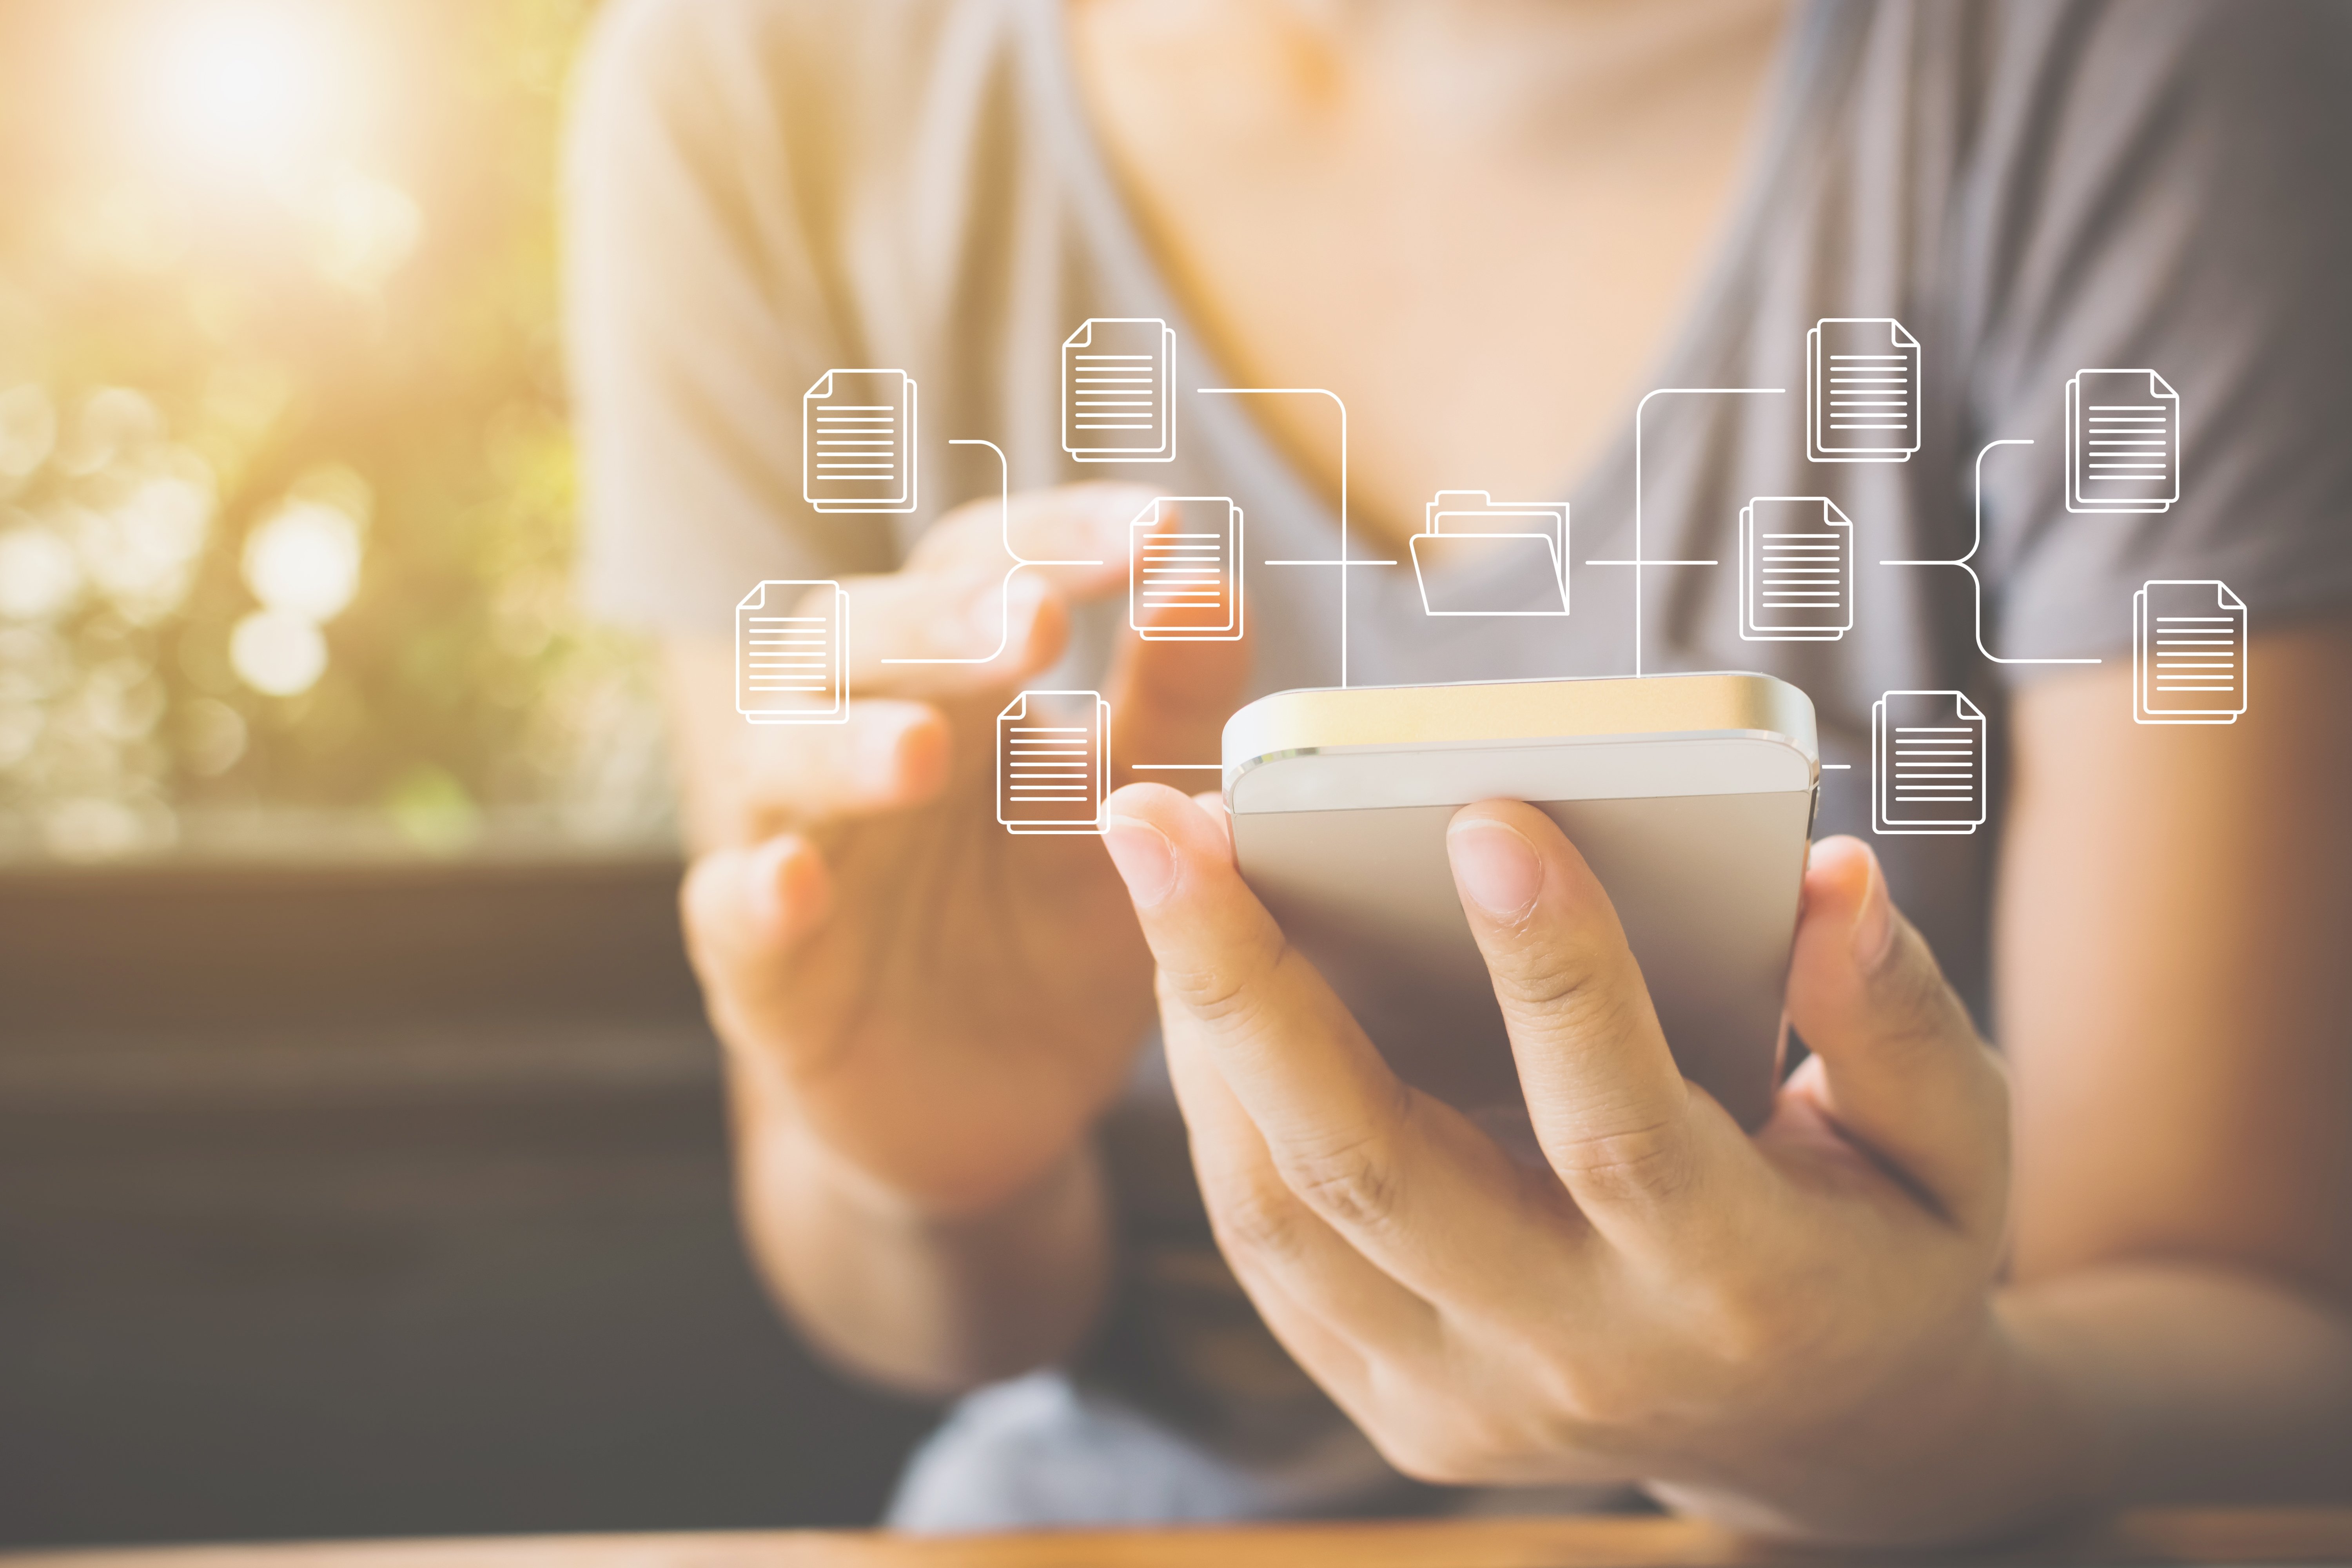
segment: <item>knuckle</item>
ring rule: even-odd
[[[1277,1181],[1234,1176],[1205,1186],[1204,1198],[1213,1239],[1228,1256],[1241,1255],[1278,1259],[1296,1256],[1303,1244],[1300,1226],[1306,1218],[1299,1211],[1297,1199]]]
[[[1264,982],[1276,971],[1286,954],[1286,942],[1276,933],[1259,931],[1244,941],[1224,962],[1193,967],[1160,965],[1157,984],[1163,1002],[1172,1002],[1198,1020],[1231,1028],[1250,1026],[1261,1013]]]
[[[1377,1126],[1360,1128],[1317,1145],[1282,1150],[1277,1156],[1277,1167],[1286,1188],[1310,1209],[1342,1227],[1377,1229],[1392,1222],[1402,1205],[1402,1184],[1394,1153],[1394,1139]],[[1410,1110],[1401,1106],[1399,1114],[1410,1114]]]
[[[1554,1165],[1574,1186],[1601,1200],[1666,1200],[1683,1195],[1696,1176],[1685,1127],[1678,1118],[1663,1117],[1623,1127],[1604,1128],[1555,1142],[1549,1152]]]

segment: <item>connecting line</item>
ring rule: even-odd
[[[1349,686],[1348,632],[1349,582],[1345,569],[1351,566],[1393,565],[1397,563],[1351,560],[1349,555],[1348,489],[1348,422],[1345,403],[1328,389],[1306,387],[1257,388],[1225,387],[1204,387],[1195,389],[1201,395],[1317,395],[1327,397],[1339,408],[1340,422],[1340,449],[1339,520],[1340,548],[1338,561],[1267,561],[1266,565],[1331,565],[1340,567],[1340,688]]]
[[[1995,664],[2040,665],[2096,665],[2104,661],[2095,658],[2006,658],[1989,653],[1982,637],[1982,584],[1969,563],[1982,543],[1982,501],[1981,469],[1985,456],[1997,447],[2006,446],[2028,446],[2035,444],[2032,438],[2004,438],[1989,442],[1979,453],[1975,462],[1974,536],[1970,550],[1956,560],[1882,560],[1881,566],[1955,566],[1968,574],[1975,592],[1975,643],[1981,657]]]
[[[976,439],[950,439],[950,446],[984,446],[996,455],[1000,468],[1000,520],[1003,548],[1016,563],[1006,572],[1000,589],[1001,624],[1003,627],[997,650],[987,656],[977,658],[883,658],[881,664],[987,664],[1003,656],[1010,640],[1009,590],[1013,576],[1027,566],[1101,566],[1102,561],[1036,560],[1022,556],[1012,545],[1009,528],[1009,466],[1003,451],[992,441]]]
[[[1643,542],[1643,419],[1648,402],[1655,396],[1671,395],[1785,395],[1783,388],[1721,387],[1670,387],[1654,389],[1644,395],[1637,405],[1634,426],[1635,444],[1635,466],[1634,556],[1629,560],[1605,559],[1588,560],[1587,566],[1631,566],[1634,574],[1634,629],[1635,677],[1643,673],[1642,647],[1642,572],[1645,567],[1697,565],[1715,566],[1716,561],[1683,560],[1651,560],[1644,556]]]
[[[1222,763],[1211,764],[1130,764],[1129,771],[1136,772],[1157,771],[1204,771],[1222,772]]]

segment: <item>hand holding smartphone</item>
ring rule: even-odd
[[[1801,690],[1767,675],[1727,673],[1287,691],[1265,697],[1236,712],[1223,729],[1223,777],[1239,869],[1292,942],[1321,972],[1404,1079],[1465,1109],[1518,1100],[1518,1082],[1490,979],[1463,914],[1445,850],[1445,827],[1460,806],[1494,797],[1527,801],[1557,821],[1608,891],[1680,1068],[1751,1131],[1769,1116],[1778,1076],[1780,1016],[1820,773],[1814,712]]]

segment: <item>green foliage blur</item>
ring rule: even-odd
[[[667,834],[657,722],[643,650],[584,623],[569,604],[574,468],[563,416],[554,258],[557,138],[566,73],[589,0],[9,0],[0,6],[0,858],[89,859],[162,853],[278,856],[640,847]]]

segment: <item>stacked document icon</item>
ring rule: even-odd
[[[1220,497],[1159,497],[1129,524],[1130,626],[1146,640],[1237,640],[1243,634],[1243,512],[1230,499]]]
[[[1171,461],[1174,457],[1173,389],[1175,335],[1163,321],[1154,318],[1097,318],[1087,321],[1062,344],[1063,441],[1066,451],[1079,462]]]
[[[1832,318],[1820,320],[1807,336],[1807,457],[1818,462],[1905,462],[1920,448],[1920,344],[1899,322],[1890,318]]]
[[[1100,832],[1108,778],[1108,704],[1095,691],[1023,691],[997,718],[998,820],[1014,834],[1081,834]]]
[[[2074,512],[2162,512],[2178,500],[2179,493],[2179,403],[2177,392],[2153,369],[2084,370],[2066,384],[2066,506]]]
[[[763,581],[738,605],[736,622],[736,692],[738,711],[753,723],[839,723],[847,719],[847,595],[835,581]]]
[[[1431,616],[1563,616],[1570,613],[1569,544],[1570,509],[1566,502],[1496,502],[1482,490],[1440,491],[1426,508],[1424,531],[1412,538],[1411,548],[1425,613]]]
[[[803,395],[803,500],[819,512],[910,512],[917,508],[916,462],[917,398],[914,380],[900,370],[831,369]]]
[[[2142,724],[2231,724],[2246,711],[2248,618],[2245,604],[2224,584],[2216,580],[2151,580],[2135,594],[2133,605],[2134,718]]]
[[[1887,691],[1874,706],[1872,716],[1872,825],[1879,834],[1971,834],[1987,817],[1987,724],[1983,713],[1960,692],[1940,691]]]
[[[1830,500],[1820,497],[1757,497],[1740,511],[1739,551],[1740,637],[1747,640],[1782,641],[1836,640],[1852,628],[1853,618],[1853,532],[1851,523]]]

